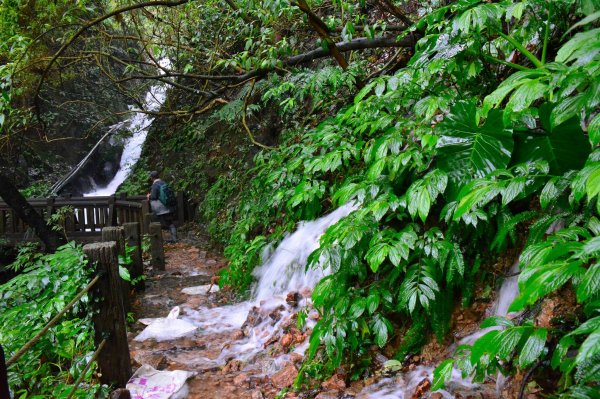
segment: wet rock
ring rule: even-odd
[[[131,395],[129,390],[123,388],[119,388],[114,391],[110,394],[110,399],[131,399]]]
[[[297,306],[300,299],[300,294],[297,292],[291,292],[287,294],[286,301],[287,304],[292,307],[296,307]]]
[[[261,323],[263,319],[260,313],[260,309],[254,305],[250,310],[246,319],[241,328],[245,335],[249,335],[249,334],[253,327],[255,327]]]
[[[430,389],[431,387],[431,383],[429,379],[426,378],[421,381],[420,381],[415,390],[415,391],[411,397],[411,399],[419,399],[423,398]]]
[[[432,393],[429,397],[429,399],[443,399],[443,395],[441,393],[437,392],[436,393]]]
[[[222,374],[226,374],[231,372],[240,371],[242,367],[242,362],[238,360],[232,360],[226,364],[222,369]]]
[[[245,335],[243,331],[242,330],[238,330],[234,332],[231,337],[231,340],[236,341],[241,339],[245,337]]]
[[[272,320],[277,321],[281,319],[281,312],[285,310],[285,306],[281,305],[280,306],[276,308],[271,312],[270,311],[269,316]]]
[[[168,365],[168,360],[164,354],[157,354],[138,352],[133,352],[132,357],[134,361],[134,366],[139,367],[144,364],[147,364],[158,370],[164,370]]]
[[[298,374],[298,371],[295,366],[291,363],[287,363],[285,367],[271,377],[271,381],[276,388],[281,389],[286,387],[290,387],[293,383]]]
[[[356,396],[363,390],[364,386],[363,382],[361,381],[355,381],[351,382],[350,386],[345,392],[346,396],[350,396],[352,397]]]
[[[291,362],[297,365],[298,364],[302,362],[304,358],[303,355],[302,355],[298,353],[294,352],[290,354],[290,358]]]
[[[311,296],[312,291],[311,290],[309,287],[305,287],[300,290],[300,295],[305,298],[310,298]]]
[[[339,397],[339,392],[337,391],[326,391],[318,394],[315,398],[316,399],[338,399]]]
[[[257,390],[252,392],[251,399],[264,399],[264,397],[261,391],[259,390]]]
[[[243,374],[240,374],[233,379],[233,383],[237,386],[240,386],[245,383],[248,383],[250,380],[247,374],[241,373]]]
[[[296,326],[297,322],[296,315],[294,315],[294,316],[288,319],[281,323],[281,326],[282,330],[287,332],[288,331]]]
[[[282,347],[287,349],[288,348],[289,348],[294,341],[294,339],[293,335],[288,333],[289,334],[285,334],[281,339],[281,343],[280,341]]]
[[[325,389],[329,391],[336,391],[338,392],[343,390],[347,387],[346,386],[344,379],[340,376],[336,374],[329,379],[324,382],[323,382],[321,386]]]

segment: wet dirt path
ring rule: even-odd
[[[260,367],[244,364],[236,360],[216,362],[224,347],[239,338],[240,332],[225,328],[220,332],[218,327],[210,333],[199,330],[182,338],[158,342],[154,339],[148,339],[141,342],[133,340],[146,326],[138,320],[146,318],[164,318],[174,306],[180,306],[180,318],[188,318],[200,309],[215,308],[227,304],[227,296],[218,291],[216,284],[207,294],[186,294],[181,291],[186,288],[211,285],[211,280],[225,264],[225,260],[218,255],[189,244],[165,245],[166,271],[147,270],[146,289],[137,295],[133,307],[137,321],[130,326],[129,341],[131,357],[135,370],[145,363],[159,370],[188,370],[197,374],[188,380],[189,393],[186,397],[190,399],[218,399],[232,398],[247,399],[273,398],[280,389],[274,386],[269,377],[261,376]]]

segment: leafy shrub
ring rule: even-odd
[[[516,230],[528,222],[529,237],[521,258],[520,295],[512,306],[519,311],[569,283],[586,311],[583,324],[559,334],[525,321],[521,324],[496,317],[483,325],[501,324],[506,329],[490,331],[470,348],[461,348],[457,362],[465,373],[481,379],[491,373],[529,367],[546,354],[545,340],[561,340],[552,364],[563,372],[560,390],[583,393],[599,379],[592,362],[598,357],[596,315],[598,293],[597,262],[599,174],[598,137],[598,37],[591,1],[555,2],[535,1],[491,3],[473,0],[450,3],[426,15],[414,26],[424,32],[407,67],[390,76],[376,78],[366,84],[349,104],[314,128],[288,137],[277,150],[258,154],[252,186],[262,188],[245,195],[227,252],[232,262],[231,274],[248,285],[250,271],[256,263],[257,247],[274,239],[262,237],[271,224],[316,218],[331,208],[355,200],[361,208],[328,229],[309,261],[313,267],[319,259],[334,272],[317,284],[312,299],[321,316],[310,338],[309,361],[302,369],[310,376],[331,374],[344,360],[357,376],[368,366],[371,346],[385,347],[398,325],[408,326],[408,331],[435,332],[440,340],[446,333],[454,296],[469,300],[477,277],[507,248],[520,241]],[[436,372],[435,389],[440,387],[456,361],[448,360]],[[423,344],[408,337],[398,351],[399,358]],[[568,31],[570,18],[585,11],[592,15]],[[553,222],[563,222],[567,227],[550,235],[545,233]],[[565,355],[570,348],[579,348],[575,360]],[[539,52],[531,52],[532,43],[539,43]],[[258,226],[262,235],[250,234]],[[516,50],[518,56],[505,61]],[[267,210],[259,218],[256,210]],[[557,54],[551,63],[548,55]]]
[[[80,247],[70,242],[51,255],[36,255],[29,251],[22,252],[14,265],[22,271],[19,275],[0,287],[0,307],[4,310],[0,316],[0,340],[3,344],[7,357],[11,356],[34,336],[88,284],[90,275],[86,260]],[[89,356],[94,350],[94,334],[91,321],[89,298],[86,294],[73,308],[9,369],[9,383],[16,397],[22,398],[57,397],[65,397],[73,387],[73,381],[78,378],[89,360]],[[83,379],[88,387],[78,389],[76,398],[93,398],[108,394],[107,388],[94,384],[94,367],[92,367]]]

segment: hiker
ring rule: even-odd
[[[152,171],[149,176],[152,183],[150,191],[147,196],[150,202],[150,207],[152,212],[157,218],[161,224],[162,229],[169,229],[171,234],[171,240],[167,241],[173,243],[177,242],[177,231],[174,222],[174,218],[177,208],[176,200],[173,192],[167,184],[162,180],[161,180],[157,171]]]

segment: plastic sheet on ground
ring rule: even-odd
[[[168,371],[158,371],[151,366],[144,364],[135,372],[126,385],[126,389],[130,391],[132,399],[182,399],[187,397],[188,391],[186,380],[197,373],[182,370]]]
[[[219,291],[219,285],[210,284],[208,285],[204,285],[184,288],[181,292],[188,295],[205,295],[209,293],[210,292],[215,292]]]
[[[184,320],[178,319],[180,308],[177,306],[172,309],[167,317],[151,320],[144,320],[151,323],[138,335],[133,339],[136,341],[143,341],[149,339],[154,339],[159,342],[178,339],[191,333],[197,329],[197,326]]]

